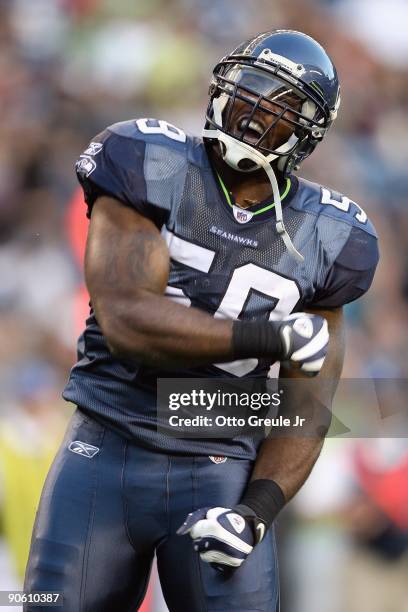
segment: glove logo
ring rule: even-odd
[[[70,443],[68,449],[72,452],[88,458],[92,458],[101,450],[97,447],[77,440]]]
[[[244,530],[245,526],[245,519],[241,516],[235,513],[231,513],[226,515],[226,517],[236,532],[240,534]]]
[[[209,456],[209,458],[213,463],[218,464],[224,463],[227,461],[227,457],[223,456]]]
[[[299,318],[294,322],[293,326],[293,330],[301,336],[301,337],[309,339],[313,336],[313,324],[311,319],[305,317],[303,318]]]
[[[258,542],[261,542],[265,534],[265,526],[263,523],[259,523],[256,527],[258,539]]]

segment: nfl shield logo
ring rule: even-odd
[[[222,456],[209,456],[209,458],[213,463],[218,464],[226,462],[227,458],[228,457]]]
[[[253,215],[254,214],[249,211],[245,210],[233,205],[233,213],[235,218],[239,223],[243,224],[248,222],[252,219]]]

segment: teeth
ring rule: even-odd
[[[256,121],[252,120],[249,124],[248,128],[249,128],[254,131],[261,136],[264,132],[264,129],[262,125]],[[243,128],[246,123],[247,119],[243,119],[241,122],[241,129]]]
[[[260,124],[254,121],[251,121],[249,125],[249,128],[261,135],[262,135],[264,130]]]

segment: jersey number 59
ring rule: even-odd
[[[265,313],[268,320],[278,320],[291,313],[300,298],[299,288],[294,281],[253,263],[247,263],[234,270],[222,299],[214,315],[217,318],[237,319],[245,316],[252,294],[256,293],[258,297],[264,297],[268,305]],[[166,229],[162,232],[169,247],[170,255],[173,260],[204,273],[208,273],[216,256],[216,252],[185,240]],[[245,376],[257,368],[258,362],[257,358],[252,358],[214,365],[219,368],[236,376]],[[189,307],[191,301],[181,288],[169,286],[166,292],[167,296]]]

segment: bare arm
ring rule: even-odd
[[[268,479],[275,481],[281,488],[287,501],[293,497],[305,482],[313,467],[321,451],[324,440],[324,432],[320,435],[312,436],[292,433],[286,437],[267,438],[262,444],[256,462],[251,480]],[[303,417],[311,418],[315,415],[316,403],[331,409],[331,405],[342,370],[344,355],[344,326],[342,308],[315,312],[327,318],[330,335],[329,348],[322,370],[316,378],[307,380],[307,389],[317,399],[308,405],[301,401],[305,389],[289,383],[285,388],[285,380],[303,377],[292,370],[281,370],[280,379],[280,388],[284,388],[286,399],[283,412],[287,409],[294,415],[299,414]]]
[[[111,198],[105,196],[98,199],[93,209],[88,237],[85,260],[85,278],[96,316],[111,351],[118,357],[138,360],[148,364],[166,367],[185,365],[192,366],[232,360],[232,321],[217,319],[197,309],[184,307],[164,297],[169,271],[169,254],[166,243],[158,230],[152,222],[132,209]]]

